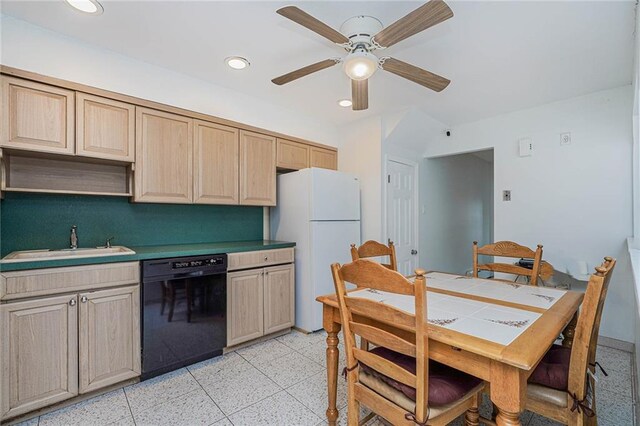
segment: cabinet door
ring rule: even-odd
[[[290,170],[300,170],[309,167],[309,145],[278,138],[277,141],[277,167]]]
[[[72,397],[78,394],[77,357],[77,295],[44,298],[37,300],[4,304],[0,306],[0,319],[2,337],[0,341],[1,389],[2,419],[22,414]]]
[[[295,277],[293,264],[265,268],[264,283],[264,334],[267,334],[294,326],[295,315],[294,308],[295,305],[294,292],[295,287],[294,282]]]
[[[2,126],[0,146],[36,151],[67,154],[74,154],[74,92],[67,90],[47,85],[14,78],[1,76],[2,86]]]
[[[76,154],[88,157],[134,162],[135,149],[135,106],[125,103],[78,92],[76,96]]]
[[[274,206],[276,203],[276,139],[273,137],[246,131],[240,131],[240,204],[245,205]]]
[[[144,108],[136,107],[136,146],[135,191],[134,202],[180,203],[191,203],[193,186],[192,173],[193,123],[191,119],[181,116]]]
[[[228,273],[227,278],[227,346],[231,346],[260,337],[264,334],[263,319],[263,293],[264,281],[263,268],[245,271]]]
[[[80,294],[79,307],[79,392],[84,393],[108,386],[140,375],[141,370],[140,327],[140,298],[138,285],[120,288],[90,292]]]
[[[316,167],[337,170],[337,152],[331,150],[315,147],[310,147],[310,167]]]
[[[202,121],[196,121],[194,139],[194,202],[202,204],[239,204],[239,133],[238,129]]]

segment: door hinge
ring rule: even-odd
[[[389,184],[391,180],[391,178],[390,173],[389,175],[388,173],[387,180]]]

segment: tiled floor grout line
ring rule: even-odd
[[[211,401],[218,409],[223,415],[224,417],[222,418],[226,418],[227,416],[221,408],[209,394],[207,391],[199,381],[193,374],[190,369],[186,367],[187,372],[188,372],[205,394],[209,397]],[[219,419],[217,422],[221,420],[223,419]]]
[[[238,356],[239,356],[247,362],[261,374],[264,376],[280,389],[279,391],[271,395],[265,397],[247,406],[233,412],[228,415],[223,412],[226,416],[228,418],[235,414],[255,405],[263,401],[268,398],[272,397],[277,394],[285,390],[278,384],[265,374],[248,360],[243,356],[240,353],[236,352]],[[229,420],[233,425],[233,423],[229,418]]]
[[[246,358],[239,353],[237,354],[246,360],[249,364],[283,390],[287,389],[277,383],[272,379],[256,365]],[[285,346],[288,348],[294,353],[295,353],[326,370],[326,367],[307,357],[286,345]],[[310,377],[309,375],[307,378],[304,378],[286,387],[287,388],[298,384]],[[291,355],[289,354],[291,353],[283,355],[286,356]],[[274,360],[278,358],[277,357],[272,359]],[[280,343],[284,345],[282,342],[278,342]]]
[[[125,390],[125,387],[123,387],[122,390],[123,393],[128,406],[131,417],[134,423],[135,426],[136,424],[135,418],[132,411],[131,406],[129,402],[128,397]]]
[[[169,402],[184,396],[194,391],[190,390],[186,392],[168,399],[168,400],[158,403],[157,403],[145,408],[142,412],[146,411],[150,409]],[[131,406],[130,406],[126,392],[126,387],[122,388],[124,392],[131,412],[132,412]],[[187,371],[193,377],[186,366],[181,368]],[[136,385],[132,385],[130,386],[126,386],[129,387],[134,386]],[[198,381],[196,380],[199,386],[200,385]],[[180,369],[176,370],[174,371],[179,371]],[[135,416],[134,418],[134,424],[135,422]],[[143,382],[138,382],[141,383]]]

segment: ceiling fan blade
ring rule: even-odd
[[[340,44],[347,43],[350,41],[346,36],[322,22],[295,6],[288,6],[277,10],[277,13],[297,23],[326,38],[335,43]]]
[[[441,91],[449,85],[450,81],[443,77],[402,61],[392,58],[386,58],[382,65],[382,69],[414,82],[437,92]]]
[[[368,109],[368,80],[351,80],[352,94],[352,110],[356,111]]]
[[[374,36],[375,42],[384,47],[389,47],[405,39],[444,21],[452,17],[453,13],[447,4],[442,0],[431,0],[382,30]]]
[[[272,79],[272,82],[277,85],[282,85],[290,82],[310,74],[330,67],[336,65],[339,61],[332,59],[327,59],[291,72],[283,75],[276,78]]]

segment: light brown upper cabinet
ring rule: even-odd
[[[146,108],[136,107],[136,164],[134,178],[135,189],[134,202],[180,203],[191,203],[193,198],[192,156],[193,152],[193,120],[182,116]]]
[[[308,145],[284,139],[278,138],[277,141],[277,167],[280,168],[290,170],[299,170],[309,167],[309,156],[310,146]]]
[[[201,121],[196,119],[194,131],[194,157],[193,161],[194,183],[194,202],[201,204],[239,204],[239,129]]]
[[[337,170],[337,152],[332,150],[311,146],[310,149],[310,167],[316,167]]]
[[[81,156],[123,161],[133,162],[135,151],[135,106],[130,104],[83,93],[77,92],[76,97],[76,154]]]
[[[64,154],[74,154],[74,92],[56,87],[10,77],[1,76],[2,90],[2,126],[0,146],[4,147]]]
[[[276,138],[274,137],[252,132],[240,130],[240,205],[276,206]]]

